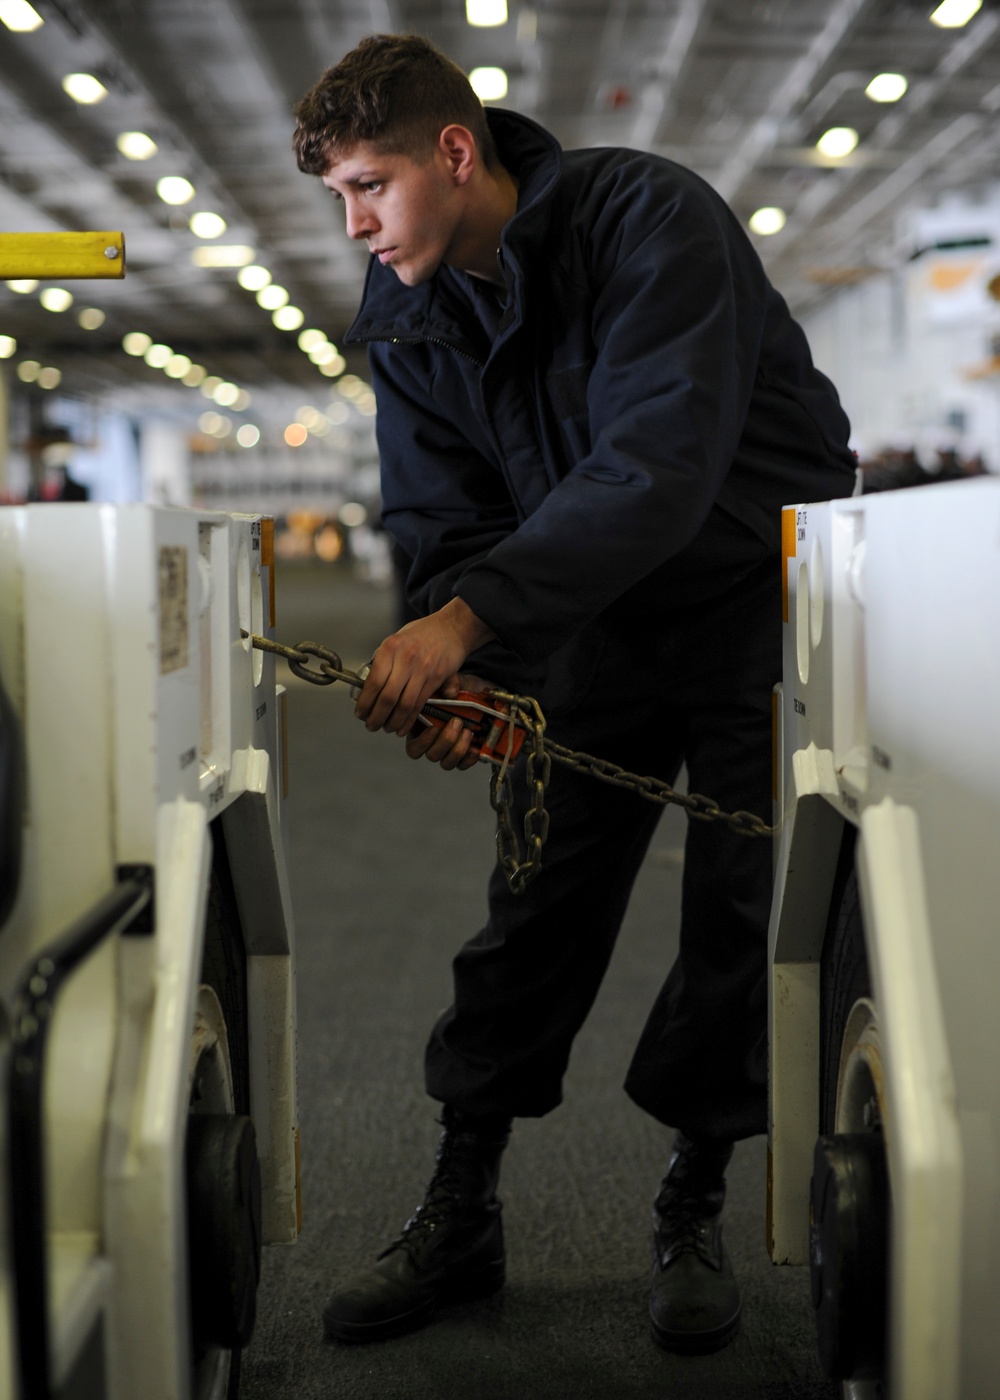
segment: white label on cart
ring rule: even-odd
[[[188,549],[183,546],[161,546],[159,553],[159,647],[161,676],[186,667],[189,663],[188,636],[189,628],[188,593]]]

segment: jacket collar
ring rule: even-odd
[[[503,229],[498,254],[503,274],[513,301],[517,320],[523,313],[527,276],[526,249],[537,245],[548,224],[550,196],[562,167],[562,149],[554,137],[531,119],[510,111],[489,107],[486,114],[502,163],[518,180],[518,204],[514,216]],[[345,339],[348,344],[374,340],[435,341],[480,358],[463,327],[465,304],[454,293],[452,280],[445,269],[418,287],[405,287],[390,269],[371,257],[358,314]]]

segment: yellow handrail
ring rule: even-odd
[[[90,232],[30,233],[0,233],[0,279],[8,280],[34,278],[39,280],[100,279],[122,279],[125,275],[125,239],[122,231],[94,231]]]

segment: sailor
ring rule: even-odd
[[[407,595],[418,616],[380,644],[356,706],[367,728],[404,736],[409,755],[463,770],[477,762],[462,722],[426,729],[417,714],[429,697],[494,686],[536,695],[559,742],[672,783],[685,764],[690,788],[767,820],[771,802],[771,691],[780,674],[782,504],[851,494],[856,479],[845,414],[734,214],[700,177],[665,158],[621,148],[563,151],[552,135],[521,114],[482,107],[461,69],[420,36],[374,35],[325,72],[296,108],[295,157],[343,203],[348,234],[371,251],[361,307],[348,339],[368,346],[377,413],[385,524],[409,564]],[[571,770],[558,769],[548,786],[549,834],[542,873],[516,895],[498,866],[489,886],[489,920],[454,959],[454,1002],[432,1029],[425,1059],[426,1091],[444,1107],[436,1165],[424,1201],[370,1270],[336,1287],[323,1314],[329,1337],[351,1341],[385,1338],[423,1323],[443,1300],[481,1296],[502,1286],[505,1268],[497,1173],[514,1118],[543,1116],[559,1104],[571,1045],[595,998],[661,808]],[[625,1082],[628,1095],[676,1135],[653,1211],[652,1333],[664,1347],[693,1353],[723,1347],[738,1329],[740,1297],[720,1231],[726,1169],[735,1141],[766,1131],[766,938],[771,886],[771,846],[714,822],[691,821],[685,844],[680,952],[650,1010]],[[529,796],[516,781],[518,827]]]

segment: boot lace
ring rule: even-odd
[[[462,1134],[450,1131],[445,1133],[438,1151],[436,1169],[427,1188],[424,1200],[405,1223],[399,1235],[378,1257],[382,1258],[398,1249],[405,1249],[414,1261],[431,1236],[439,1227],[455,1220],[468,1205],[468,1168],[462,1146],[472,1145],[462,1142]]]

